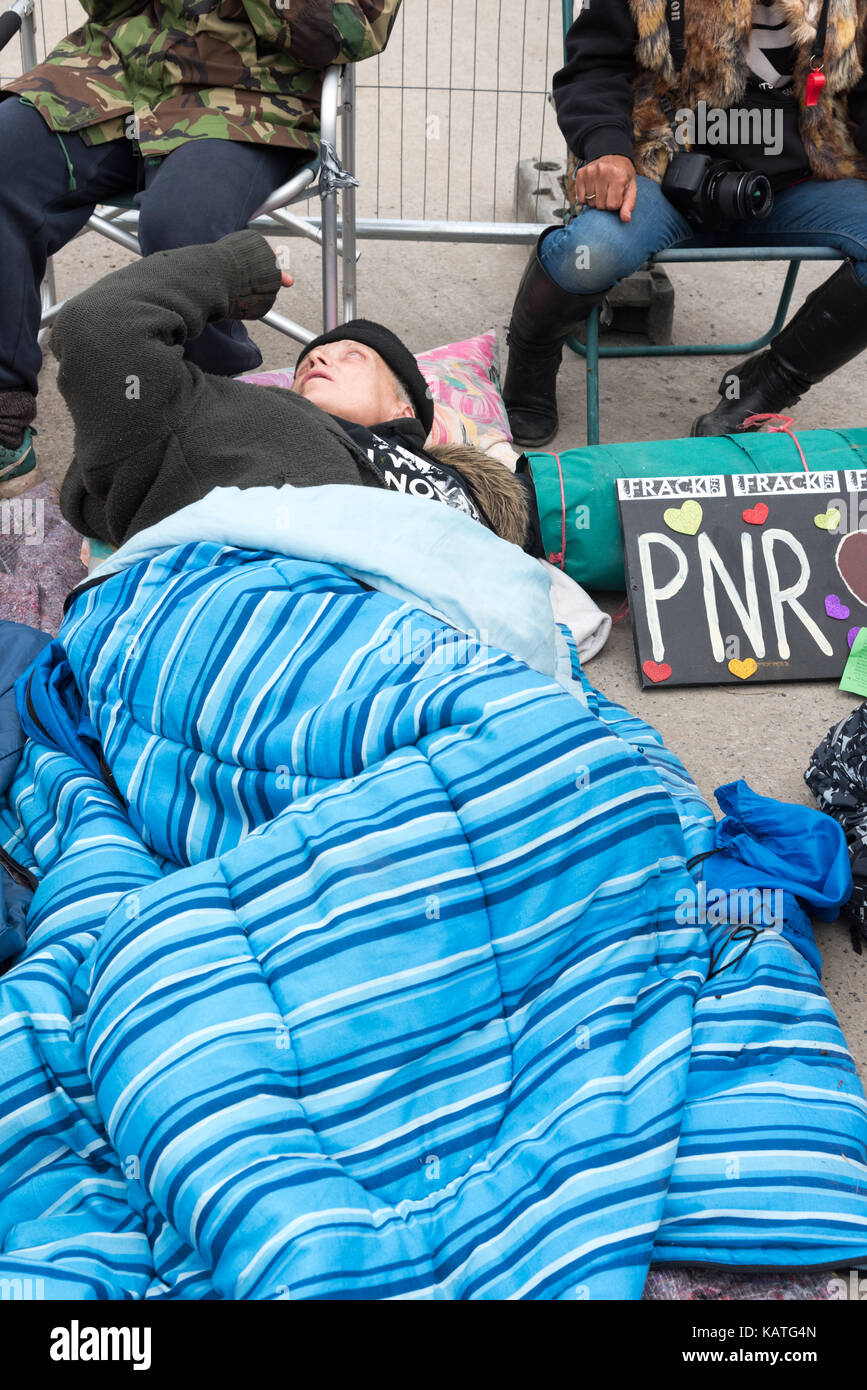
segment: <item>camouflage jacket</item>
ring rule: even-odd
[[[190,138],[217,137],[316,150],[322,75],[327,65],[364,59],[384,49],[402,0],[174,0],[82,0],[89,22],[60,42],[44,61],[4,88],[3,95],[18,93],[34,104],[56,133],[79,132],[93,145],[126,136],[137,140],[144,155],[164,155]]]

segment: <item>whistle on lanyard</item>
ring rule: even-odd
[[[805,87],[805,106],[814,108],[818,103],[820,95],[826,84],[823,59],[826,44],[827,30],[829,20],[830,0],[823,0],[810,59],[811,70],[807,77]]]
[[[820,94],[826,83],[826,79],[821,67],[811,69],[806,79],[805,96],[805,106],[814,108],[818,103]]]

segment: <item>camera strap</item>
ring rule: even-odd
[[[669,33],[670,49],[676,73],[676,83],[679,88],[680,76],[686,60],[685,25],[685,0],[667,0],[667,22]],[[674,109],[668,97],[663,96],[659,102],[676,141],[679,139]]]
[[[684,65],[686,57],[685,26],[685,14],[684,9],[686,0],[667,0],[667,20],[669,32],[671,54],[674,64],[676,73],[679,75]]]

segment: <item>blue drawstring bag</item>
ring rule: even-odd
[[[852,878],[844,831],[834,820],[814,809],[757,795],[743,779],[719,787],[714,794],[725,816],[716,826],[717,850],[703,861],[703,875],[708,891],[778,890],[782,895],[782,909],[771,923],[757,920],[757,925],[774,925],[821,975],[821,956],[815,943],[810,917],[834,922],[852,893]]]

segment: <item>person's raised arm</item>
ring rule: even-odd
[[[245,13],[257,36],[277,48],[285,49],[300,66],[313,71],[322,71],[330,65],[360,61],[384,50],[402,0],[346,0],[342,3],[333,3],[329,0],[296,0],[289,6],[279,0],[242,0]]]

